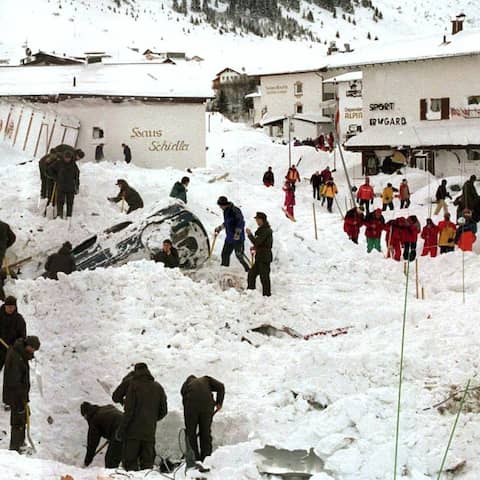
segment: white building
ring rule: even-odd
[[[0,140],[35,157],[42,156],[51,148],[60,143],[68,143],[85,151],[87,160],[93,159],[96,146],[103,142],[105,158],[112,160],[123,160],[121,143],[129,145],[132,152],[132,163],[149,168],[159,168],[171,166],[182,169],[205,165],[205,99],[212,97],[208,77],[203,79],[199,64],[186,68],[170,65],[146,64],[110,65],[96,64],[46,67],[0,67]]]
[[[332,100],[331,112],[338,111],[338,122],[336,126],[339,137],[342,144],[346,141],[362,131],[362,121],[363,117],[362,106],[362,71],[354,71],[324,80],[324,85],[332,85],[336,93],[336,100]]]
[[[480,31],[460,31],[457,18],[455,34],[413,39],[389,46],[371,48],[363,53],[348,54],[332,59],[332,65],[338,67],[361,68],[363,72],[363,112],[362,133],[347,141],[346,145],[349,150],[362,152],[364,166],[368,173],[373,173],[376,163],[401,155],[410,160],[411,165],[426,169],[439,176],[476,172],[480,163]]]
[[[287,139],[289,135],[287,124],[291,124],[291,136],[301,139],[318,137],[322,133],[328,133],[332,128],[332,119],[323,115],[324,91],[323,82],[325,78],[325,73],[321,68],[307,70],[289,71],[263,74],[259,75],[260,79],[261,103],[260,122],[271,136]]]
[[[241,73],[231,68],[225,68],[216,74],[215,78],[213,82],[213,88],[217,90],[223,85],[227,84],[232,83],[239,79],[242,75]]]

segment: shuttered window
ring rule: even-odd
[[[450,99],[448,98],[442,98],[441,101],[441,118],[442,120],[449,119],[450,117]]]
[[[426,120],[427,107],[427,103],[426,99],[421,99],[420,102],[420,120]]]

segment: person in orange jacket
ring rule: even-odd
[[[477,226],[476,222],[472,218],[472,211],[469,209],[465,209],[463,213],[463,217],[458,218],[458,226],[455,239],[455,242],[462,251],[473,251],[473,244],[476,240]]]
[[[364,207],[367,215],[369,211],[370,204],[373,204],[373,200],[375,196],[373,188],[370,184],[370,180],[369,177],[365,177],[365,183],[358,188],[357,195],[357,200],[359,203],[360,207]]]
[[[295,186],[296,181],[300,182],[301,180],[300,175],[295,165],[292,165],[288,170],[286,177],[287,180]]]
[[[438,228],[429,217],[426,221],[426,224],[423,228],[421,234],[421,238],[424,239],[424,244],[421,256],[429,255],[436,258],[438,250]]]
[[[399,187],[400,208],[401,209],[405,208],[409,208],[411,202],[410,201],[410,192],[408,183],[407,179],[403,179]]]
[[[444,221],[439,222],[438,226],[439,234],[439,238],[440,254],[447,253],[453,251],[455,246],[456,226],[453,222],[450,221],[450,213],[444,213]]]

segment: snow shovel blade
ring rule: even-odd
[[[108,396],[110,397],[111,395],[109,385],[101,380],[97,378],[97,382]]]

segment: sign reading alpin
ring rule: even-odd
[[[183,140],[172,141],[164,140],[155,140],[155,138],[163,138],[163,131],[161,130],[140,129],[139,127],[133,127],[131,130],[130,138],[145,138],[152,139],[148,146],[148,150],[153,152],[170,151],[188,151],[190,146],[190,145]]]

